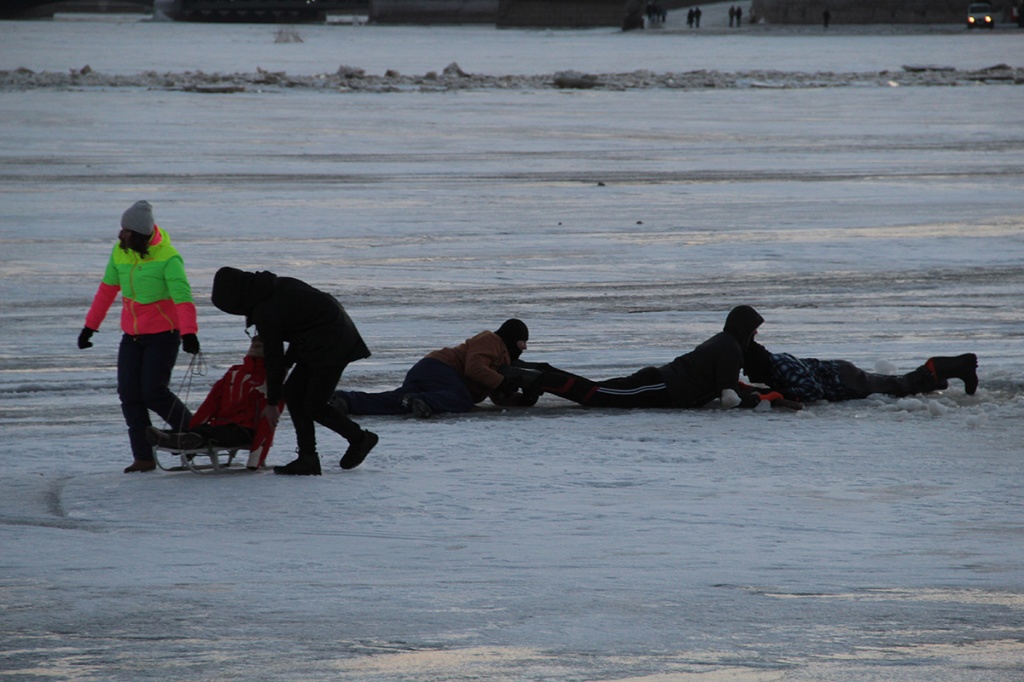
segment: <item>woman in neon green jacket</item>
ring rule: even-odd
[[[118,393],[127,426],[134,462],[125,469],[125,473],[153,470],[156,466],[152,450],[146,438],[146,428],[151,425],[149,411],[154,411],[176,430],[184,430],[191,418],[189,410],[169,388],[170,377],[177,358],[179,343],[186,352],[195,355],[201,350],[197,335],[196,311],[181,256],[172,245],[168,234],[155,225],[151,204],[139,200],[122,214],[118,244],[114,246],[104,274],[78,339],[79,349],[92,347],[91,337],[98,329],[120,291],[122,296],[121,327],[123,332],[118,355]]]

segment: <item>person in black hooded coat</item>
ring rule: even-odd
[[[548,365],[524,363],[503,369],[505,376],[523,389],[553,394],[586,406],[624,408],[698,408],[720,397],[723,409],[741,406],[752,407],[758,405],[762,397],[759,392],[740,384],[739,375],[743,365],[744,353],[763,321],[762,316],[750,306],[743,305],[735,308],[729,313],[723,330],[687,353],[660,367],[646,367],[629,376],[597,381],[569,373]]]
[[[321,475],[321,470],[314,425],[319,423],[344,437],[350,443],[339,465],[344,469],[352,469],[359,465],[379,440],[377,435],[362,428],[329,403],[345,368],[350,362],[369,357],[370,353],[353,322],[339,302],[332,296],[298,279],[278,276],[268,271],[248,272],[225,266],[215,274],[211,302],[225,313],[246,316],[246,327],[254,325],[263,342],[267,384],[268,418],[273,424],[278,420],[277,403],[283,397],[295,429],[298,448],[298,458],[287,465],[274,467],[274,473],[292,475]]]

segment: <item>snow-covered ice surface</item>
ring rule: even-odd
[[[437,92],[417,87],[375,91],[270,86],[226,94],[181,91],[147,75],[142,83],[6,84],[0,94],[0,396],[0,672],[3,679],[534,680],[1019,680],[1024,674],[1024,530],[1022,519],[1024,367],[1024,133],[1015,81],[966,80],[932,87],[701,88],[559,89],[546,85]],[[208,304],[212,274],[223,264],[299,276],[343,300],[375,355],[348,368],[342,384],[369,389],[392,387],[420,355],[518,315],[531,325],[530,358],[604,378],[667,361],[719,330],[730,307],[749,302],[767,317],[759,338],[773,349],[904,373],[931,355],[977,352],[981,388],[967,397],[958,381],[941,394],[809,406],[805,411],[589,411],[547,396],[531,411],[484,410],[425,422],[395,417],[362,418],[382,439],[363,467],[340,471],[341,440],[320,432],[325,476],[299,480],[268,475],[121,474],[130,457],[115,394],[116,315],[110,316],[88,352],[74,345],[125,206],[146,197],[184,256],[197,298],[207,373],[185,384],[186,355],[174,378],[192,407],[247,345],[240,323]],[[348,68],[424,75],[453,63],[472,74],[685,72],[900,73],[905,64],[934,64],[969,71],[1004,63],[1020,72],[1019,35],[1008,31],[819,35],[497,31],[480,28],[298,27],[301,43],[276,42],[277,27],[188,25],[121,19],[0,23],[0,70],[123,75],[278,71],[307,76]],[[269,462],[289,460],[295,439],[284,421]]]

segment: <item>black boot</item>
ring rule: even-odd
[[[379,441],[379,437],[374,433],[367,430],[364,430],[362,439],[356,443],[351,443],[345,454],[341,459],[339,464],[342,469],[349,470],[358,467],[365,459],[368,454]]]
[[[911,395],[929,393],[935,391],[942,390],[948,387],[948,383],[943,380],[939,380],[928,365],[923,365],[898,379],[905,383],[905,391],[892,391],[888,393],[891,395]]]
[[[511,365],[514,367],[533,370],[537,370],[543,372],[565,373],[564,371],[547,363],[533,362],[524,361],[520,359],[516,359]]]
[[[275,466],[273,469],[275,474],[286,475],[313,475],[317,476],[321,475],[321,467],[318,453],[306,454],[298,452],[298,458],[286,465],[280,466]]]
[[[196,433],[186,432],[179,433],[160,430],[150,425],[146,430],[146,438],[150,445],[172,450],[195,450],[204,446],[203,437]]]
[[[521,367],[510,365],[499,367],[499,371],[509,383],[515,387],[524,390],[532,388],[533,386],[542,375],[542,371],[536,369]]]
[[[433,417],[433,412],[426,402],[410,393],[402,397],[401,403],[403,407],[417,418],[422,419],[427,419]]]
[[[977,365],[977,357],[973,352],[954,357],[933,357],[927,361],[926,365],[931,371],[939,382],[953,378],[963,380],[966,394],[973,395],[976,391],[978,384],[978,379],[976,371]]]

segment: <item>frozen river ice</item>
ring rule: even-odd
[[[1024,674],[1024,545],[1021,453],[1024,349],[1024,148],[1019,85],[974,81],[954,86],[593,90],[535,88],[353,93],[305,88],[211,94],[142,86],[43,86],[0,91],[0,413],[6,448],[0,487],[0,669],[5,679],[130,680],[730,680],[1019,680]],[[546,395],[531,411],[487,410],[425,422],[388,416],[363,419],[382,439],[364,466],[346,473],[335,466],[341,446],[320,433],[326,475],[311,481],[262,474],[120,474],[129,456],[113,383],[117,333],[110,317],[87,353],[73,347],[125,206],[146,197],[184,256],[197,299],[207,372],[181,387],[193,407],[247,344],[239,324],[208,304],[212,274],[224,264],[300,277],[340,297],[375,354],[347,369],[343,385],[373,389],[393,386],[418,357],[518,315],[532,327],[528,356],[601,378],[668,361],[718,331],[731,306],[749,302],[766,316],[760,337],[768,348],[904,372],[931,355],[977,352],[982,387],[900,400],[881,397],[790,412],[585,410]],[[623,35],[609,31],[531,32],[444,28],[302,27],[303,43],[275,44],[273,27],[211,27],[122,20],[0,22],[0,69],[56,73],[85,66],[106,74],[284,71],[307,75],[348,67],[419,74],[456,62],[469,73],[627,73],[637,68],[869,72],[928,62],[968,70],[1018,63],[1006,47],[1015,34],[845,35],[825,49],[823,36]],[[295,440],[284,422],[269,462],[288,460]]]

